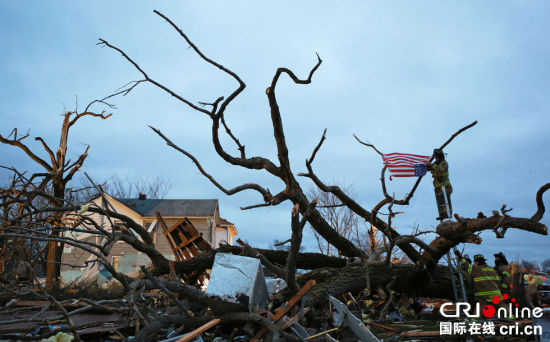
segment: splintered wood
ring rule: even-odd
[[[156,217],[165,237],[166,238],[177,261],[184,261],[192,258],[197,255],[211,250],[212,249],[211,245],[204,240],[201,233],[198,231],[187,217],[168,227],[159,212],[156,212]],[[206,272],[198,276],[198,285],[204,285],[206,279],[210,278]],[[188,280],[194,278],[192,274],[184,280]]]
[[[216,325],[222,321],[219,319],[214,319],[200,327],[187,334],[183,337],[177,340],[176,342],[186,342],[190,341],[198,336]]]
[[[316,280],[309,280],[293,297],[280,307],[275,310],[275,314],[270,318],[275,322],[279,321],[299,300],[307,294],[316,283]],[[268,330],[267,328],[263,327],[256,334],[249,342],[254,342],[259,340]]]

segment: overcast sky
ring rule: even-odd
[[[276,161],[276,151],[265,91],[277,67],[288,67],[304,78],[316,62],[316,51],[323,60],[310,85],[296,85],[283,76],[278,85],[278,95],[294,174],[305,170],[304,162],[327,127],[327,139],[313,165],[322,181],[350,186],[356,200],[370,210],[381,198],[379,177],[382,166],[380,155],[354,141],[353,132],[385,153],[398,152],[428,155],[460,128],[478,119],[479,124],[456,138],[445,150],[450,167],[454,210],[463,217],[475,217],[480,210],[487,215],[506,204],[515,216],[529,217],[536,211],[535,194],[540,186],[550,181],[549,129],[550,125],[550,4],[546,1],[335,1],[270,2],[266,5],[256,1],[161,1],[157,2],[115,1],[76,2],[72,1],[36,2],[26,6],[14,1],[0,1],[0,52],[1,134],[6,135],[16,126],[57,146],[62,112],[74,109],[77,98],[80,110],[93,99],[104,97],[128,82],[141,78],[137,71],[115,51],[95,45],[100,37],[123,49],[153,77],[193,102],[210,102],[236,88],[236,81],[200,59],[167,23],[152,12],[155,8],[174,20],[206,55],[237,73],[248,86],[226,111],[226,120],[247,149],[248,156],[259,155]],[[193,110],[149,84],[141,84],[130,95],[112,100],[118,106],[107,121],[84,117],[71,131],[69,150],[74,159],[89,143],[91,152],[83,168],[99,182],[115,174],[123,177],[160,176],[171,180],[170,198],[219,198],[221,215],[236,224],[240,237],[258,247],[267,247],[274,239],[285,240],[290,236],[290,204],[244,212],[239,207],[262,202],[255,191],[228,197],[201,176],[190,160],[168,147],[147,126],[152,125],[199,158],[204,167],[226,187],[255,181],[277,193],[283,186],[265,172],[244,170],[221,161],[211,143],[209,118]],[[467,245],[468,254],[484,253],[492,263],[492,254],[502,250],[510,259],[545,260],[548,256],[549,237],[511,229],[502,240],[485,231],[482,246]],[[394,220],[399,232],[406,234],[414,227],[434,229],[437,213],[431,182],[426,176],[404,213]],[[36,171],[36,166],[18,149],[0,145],[0,164]],[[398,179],[388,182],[390,192],[401,198],[409,191],[415,179]],[[44,155],[35,140],[28,138],[29,147]],[[233,143],[224,137],[226,151],[237,152]],[[313,251],[312,236],[307,234],[305,245]],[[300,179],[303,189],[312,187],[308,179]],[[542,223],[550,224],[548,213]]]

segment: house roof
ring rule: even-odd
[[[233,226],[235,225],[224,218],[220,218],[220,225],[233,225]]]
[[[182,217],[186,216],[191,217],[201,217],[214,216],[218,203],[218,199],[150,199],[140,200],[137,198],[115,198],[115,199],[141,215],[147,217],[151,217],[155,215],[155,211],[159,211],[164,216]]]

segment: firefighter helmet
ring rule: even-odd
[[[483,255],[481,254],[476,254],[474,257],[474,261],[485,261],[485,259]]]
[[[444,159],[444,153],[442,149],[436,148],[438,149],[434,149],[433,155],[434,157]]]

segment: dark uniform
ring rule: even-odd
[[[471,275],[471,271],[472,267],[471,261],[467,255],[463,257],[464,262],[461,261],[461,271],[464,283],[466,294],[469,303],[474,303],[473,286]]]
[[[510,295],[511,289],[510,287],[511,281],[510,265],[502,265],[495,268],[500,278],[500,286],[501,292]]]
[[[478,263],[470,264],[462,257],[461,263],[462,265],[466,264],[466,271],[472,281],[474,293],[477,302],[483,305],[491,303],[494,296],[502,296],[499,285],[500,278],[494,269],[485,264],[484,258],[480,255],[475,255],[474,260]]]
[[[495,258],[495,268],[500,278],[500,286],[501,292],[510,295],[511,291],[510,285],[512,280],[511,277],[511,268],[506,259],[506,258],[502,252],[494,254]]]

